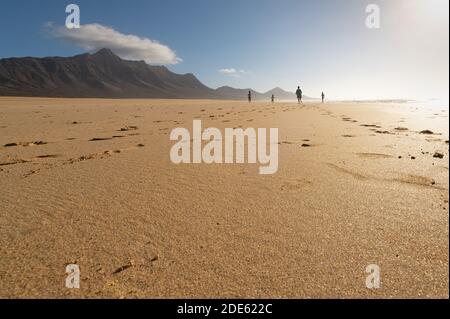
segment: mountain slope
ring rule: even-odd
[[[218,98],[227,99],[238,100],[247,99],[248,93],[250,91],[251,91],[253,99],[258,100],[264,99],[264,95],[251,89],[238,89],[227,86],[223,86],[215,90],[216,94]]]
[[[143,62],[123,60],[106,48],[94,54],[85,54],[67,58],[54,57],[46,58],[14,58],[0,60],[0,95],[40,96],[53,97],[84,97],[107,98],[215,98],[215,91],[203,85],[193,74],[179,75],[171,72],[164,66],[150,66]]]
[[[263,94],[266,99],[270,99],[272,95],[273,94],[277,100],[296,100],[296,96],[295,93],[291,92],[284,91],[284,90],[278,87],[277,87]]]
[[[284,91],[278,87],[263,94],[250,89],[239,89],[228,87],[222,87],[215,90],[204,85],[192,74],[175,74],[163,66],[151,66],[142,61],[131,61],[123,60],[108,49],[103,49],[94,54],[84,54],[71,57],[58,57],[36,58],[31,57],[0,59],[0,96],[26,96],[49,97],[84,98],[170,98],[193,99],[222,99],[245,100],[249,90],[252,90],[253,100],[269,100],[273,93],[278,100],[295,99],[294,93]]]

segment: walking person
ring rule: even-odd
[[[272,94],[271,99],[272,104],[275,102],[275,98],[274,94]]]
[[[300,86],[298,86],[296,93],[299,105],[301,102],[302,104],[302,89],[301,91]]]
[[[322,99],[322,104],[324,104],[325,96],[324,92],[323,91],[321,95]]]
[[[248,93],[248,102],[251,103],[252,98],[252,94],[250,90]]]

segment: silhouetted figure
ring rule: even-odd
[[[323,104],[325,99],[325,95],[323,91],[321,95],[322,99],[322,104]]]
[[[252,94],[250,90],[248,93],[248,102],[251,103],[252,98]]]
[[[300,86],[298,86],[298,88],[296,92],[297,97],[299,105],[301,102],[302,104],[302,89],[301,91]]]
[[[275,97],[273,93],[271,97],[271,102],[274,103],[275,101]]]

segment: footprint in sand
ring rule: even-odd
[[[47,142],[41,141],[34,141],[32,142],[11,143],[8,143],[3,146],[6,147],[12,147],[21,146],[25,147],[34,146],[39,146],[48,144]]]
[[[40,155],[35,157],[36,159],[40,159],[55,158],[61,157],[61,155],[55,154],[50,154],[48,155]]]
[[[423,130],[419,132],[421,134],[428,135],[432,135],[436,134],[432,131],[427,129],[428,130]]]
[[[72,158],[70,159],[62,165],[67,165],[85,161],[95,159],[100,157],[103,158],[102,155],[111,155],[107,152],[109,151],[106,151],[102,153],[96,153],[87,155],[83,155],[77,158]]]
[[[388,154],[376,153],[357,153],[357,154],[360,158],[375,159],[381,159],[392,158],[393,156]]]
[[[15,147],[19,145],[16,143],[8,143],[3,145],[5,147]]]
[[[110,137],[107,137],[109,138],[93,138],[90,140],[88,141],[92,142],[101,141],[111,140],[114,138]]]
[[[136,126],[126,126],[122,128],[117,131],[123,132],[130,131],[138,130],[138,127]]]
[[[90,154],[88,155],[84,155],[76,158],[72,158],[64,162],[63,165],[68,165],[77,163],[89,160],[99,159],[103,159],[107,157],[109,157],[114,154],[119,154],[125,151],[132,150],[145,147],[145,145],[143,144],[137,144],[136,146],[124,149],[111,150],[107,150],[103,152]]]
[[[31,162],[30,160],[20,159],[14,159],[14,160],[6,162],[0,162],[0,166],[9,166],[14,165],[27,163]]]
[[[374,130],[374,132],[378,134],[382,134],[393,135],[394,133],[384,130]]]
[[[433,186],[436,184],[435,180],[429,177],[427,177],[416,175],[406,174],[408,175],[403,175],[399,177],[394,179],[394,181],[410,184],[424,186]]]
[[[131,261],[126,264],[119,267],[111,274],[115,275],[118,274],[126,270],[135,266],[135,263],[132,261]]]
[[[441,189],[445,189],[436,186],[436,181],[430,177],[418,176],[420,175],[405,174],[393,179],[386,179],[367,176],[350,170],[331,163],[326,163],[329,167],[334,169],[339,172],[351,175],[355,178],[361,180],[366,180],[370,179],[375,180],[393,182],[397,182],[414,185],[432,187]]]
[[[381,128],[381,126],[374,124],[361,124],[360,126],[364,127],[373,128]]]
[[[327,163],[327,166],[341,173],[344,173],[350,175],[355,178],[359,180],[366,180],[370,177],[364,175],[350,170],[331,163]]]
[[[298,180],[284,182],[282,186],[280,187],[281,191],[285,192],[288,191],[296,191],[304,188],[313,184],[312,182],[307,180],[301,179],[296,179]]]

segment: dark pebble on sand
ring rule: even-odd
[[[432,156],[435,158],[439,158],[440,159],[444,158],[444,154],[443,154],[439,152],[434,152],[436,153]]]

